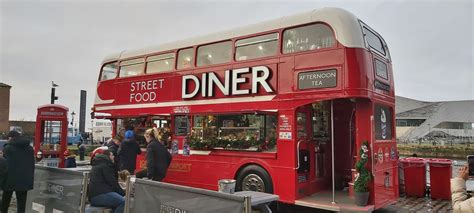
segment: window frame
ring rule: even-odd
[[[177,58],[177,52],[175,51],[167,51],[163,52],[160,52],[145,56],[145,75],[163,73],[170,72],[176,70]],[[170,67],[172,68],[168,70],[151,73],[148,73],[148,62],[152,62],[164,60],[169,58],[173,58],[173,66]],[[173,54],[173,57],[162,58],[149,61],[149,58],[156,57],[163,55],[167,55],[168,54]]]
[[[250,36],[246,36],[237,38],[236,37],[233,46],[233,56],[232,58],[234,62],[240,62],[254,60],[271,57],[274,57],[280,55],[281,41],[281,31],[271,31],[269,32],[265,32]],[[277,49],[274,55],[259,57],[248,59],[239,60],[235,57],[237,57],[237,51],[238,47],[242,47],[261,43],[272,42],[272,41],[276,41],[276,49]],[[270,39],[261,40],[252,42],[248,42],[243,44],[237,45],[238,42],[243,40],[260,37],[269,35],[273,35],[271,34],[276,34],[276,38]]]
[[[196,46],[190,46],[188,47],[180,48],[176,50],[175,68],[175,70],[179,70],[178,71],[182,70],[191,69],[197,67],[195,66],[196,58]],[[190,49],[193,51],[192,55],[193,57],[190,62],[190,67],[183,68],[179,68],[179,60],[180,52],[184,50],[187,50]]]
[[[211,66],[222,65],[235,62],[233,55],[235,55],[235,49],[234,47],[235,43],[235,39],[232,38],[228,39],[204,44],[196,45],[195,52],[194,51],[195,55],[194,66],[197,67],[206,67]],[[198,60],[199,50],[201,47],[215,45],[215,44],[226,43],[227,41],[230,45],[230,57],[229,61],[224,62],[220,63],[210,64],[202,65],[198,65]]]
[[[120,60],[119,62],[119,67],[118,78],[127,78],[141,76],[145,75],[146,65],[146,61],[145,57],[141,56],[137,57]],[[142,73],[138,75],[132,76],[120,76],[120,73],[121,75],[123,65],[121,64],[127,61],[139,60],[140,59],[144,62],[140,62],[127,64],[124,66],[128,66],[140,64],[142,63],[143,64]]]
[[[380,56],[386,59],[390,62],[391,62],[390,52],[388,47],[383,37],[378,33],[366,24],[363,21],[359,20],[360,25],[363,39],[366,47],[369,51],[377,53]],[[376,49],[369,45],[369,43],[368,43],[364,29],[365,29],[375,35],[381,42],[383,46],[385,53],[385,54],[382,53]]]
[[[107,81],[117,79],[119,75],[119,61],[112,61],[104,63],[103,64],[101,68],[99,78],[99,82]],[[104,69],[105,66],[110,64],[114,64],[115,63],[117,65],[115,77],[113,78],[108,79],[104,80],[102,80]]]
[[[280,41],[280,54],[284,55],[288,55],[305,53],[313,51],[319,51],[330,50],[339,47],[339,43],[337,40],[334,29],[328,24],[324,22],[319,21],[317,22],[313,22],[300,25],[291,26],[291,27],[282,28],[280,31],[281,36]],[[302,27],[304,27],[312,25],[318,25],[316,24],[320,24],[325,26],[329,28],[332,34],[332,38],[334,39],[334,45],[330,47],[318,49],[310,50],[312,49],[301,51],[285,53],[283,52],[284,46],[283,41],[284,43],[284,35],[285,31]]]

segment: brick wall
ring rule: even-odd
[[[10,90],[11,86],[1,83],[0,84],[0,132],[8,132],[9,130],[9,116],[10,98]]]

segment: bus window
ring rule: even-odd
[[[169,54],[164,54],[153,56],[148,57],[147,59],[147,63],[146,72],[147,74],[160,72],[173,70],[174,66],[174,57],[175,59],[174,53],[167,53]]]
[[[212,148],[216,148],[246,149],[252,147],[266,151],[276,151],[276,131],[277,117],[274,115],[238,114],[226,114],[224,115],[197,115],[193,117],[194,125],[191,132],[191,139],[195,142],[191,144],[193,149]]]
[[[232,47],[232,42],[230,41],[225,41],[227,42],[223,42],[202,46],[201,45],[198,49],[197,60],[197,66],[202,66],[215,64],[219,64],[229,62],[231,61]]]
[[[192,67],[192,65],[194,54],[193,48],[189,48],[187,49],[183,49],[178,52],[178,56],[177,67],[179,69],[184,69]]]
[[[236,57],[235,55],[237,61],[252,59],[276,55],[278,46],[278,33],[260,36],[239,40],[235,43],[236,49]]]
[[[323,24],[314,24],[311,25],[290,29],[284,31],[283,38],[283,53],[290,53],[317,49],[333,47],[335,44],[335,39],[332,30],[327,26]]]
[[[375,60],[375,65],[376,75],[386,80],[388,80],[388,76],[387,65],[381,61],[376,59]]]
[[[379,37],[371,31],[364,27],[363,29],[365,38],[369,46],[374,49],[381,54],[385,56],[386,55],[383,43]]]
[[[175,135],[178,136],[184,136],[188,135],[189,129],[189,124],[188,117],[183,115],[178,115],[180,116],[175,116]]]
[[[144,59],[142,58],[138,58],[140,59],[134,59],[120,62],[120,70],[119,77],[124,77],[135,76],[143,74],[144,68]]]
[[[114,63],[109,63],[104,65],[102,69],[101,81],[108,80],[116,78],[118,69],[117,64],[117,62],[112,62]]]

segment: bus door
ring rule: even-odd
[[[311,136],[312,134],[310,129],[311,125],[311,108],[308,104],[304,106],[300,107],[296,111],[296,137],[297,141],[296,146],[296,158],[297,166],[296,164],[297,180],[297,189],[298,197],[303,197],[309,195],[313,193],[313,184],[315,180],[315,153],[313,150],[315,149],[315,145],[312,141]]]

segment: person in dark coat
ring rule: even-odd
[[[28,190],[33,189],[34,173],[34,165],[35,161],[33,148],[30,146],[30,142],[26,139],[22,138],[18,132],[14,131],[10,131],[8,134],[9,141],[4,150],[4,157],[6,158],[8,165],[8,172],[3,189],[2,204],[1,213],[7,213],[13,192],[15,192],[17,200],[17,212],[25,212],[26,203]]]
[[[146,157],[147,161],[147,177],[152,180],[159,181],[163,180],[165,177],[169,166],[172,159],[170,154],[165,147],[159,140],[163,136],[158,133],[157,129],[148,129],[145,133],[145,138],[148,144],[147,147]]]
[[[139,146],[135,141],[134,139],[134,135],[133,131],[129,130],[125,132],[125,138],[122,142],[120,146],[120,148],[118,152],[118,155],[120,159],[120,170],[127,170],[130,174],[134,174],[136,167],[136,161],[137,155],[141,154],[141,150]]]
[[[80,161],[84,161],[85,159],[85,154],[86,148],[84,143],[82,142],[78,144],[78,150],[80,158]]]
[[[8,173],[8,163],[6,159],[2,156],[0,156],[0,190],[3,190],[5,180]]]
[[[119,137],[117,136],[112,139],[112,140],[108,145],[108,150],[113,154],[115,158],[114,163],[114,167],[117,172],[120,171],[120,162],[121,160],[119,156],[118,155],[118,151],[120,147],[120,142],[121,142]]]
[[[92,206],[105,207],[112,208],[114,213],[122,213],[124,209],[125,202],[125,198],[123,197],[125,194],[124,190],[119,185],[116,173],[113,162],[114,160],[114,156],[109,150],[105,150],[100,154],[96,154],[91,161],[92,168],[90,174],[90,180],[88,194],[89,200]]]

